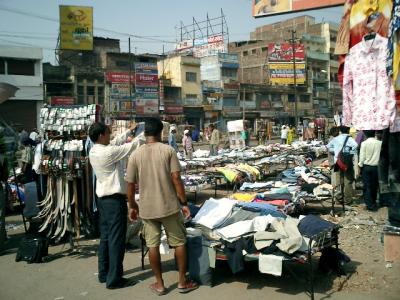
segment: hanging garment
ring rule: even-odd
[[[391,80],[386,73],[386,63],[387,55],[386,51],[387,45],[387,39],[377,33],[375,39],[367,41],[363,40],[351,49],[347,57],[344,70],[343,93],[343,122],[345,126],[349,126],[353,125],[357,130],[381,130],[389,127],[394,122],[396,112],[395,107],[396,104],[394,91]]]
[[[349,49],[358,44],[370,30],[367,26],[368,17],[374,12],[379,12],[380,14],[376,20],[372,25],[372,30],[384,37],[388,37],[389,22],[390,22],[392,6],[392,0],[361,0],[355,1],[353,0],[353,3],[349,9],[350,9],[349,29],[350,39]],[[339,55],[339,69],[338,74],[339,82],[343,83],[343,78],[345,59],[346,55]]]
[[[400,53],[400,41],[398,36],[400,27],[400,0],[394,0],[393,3],[392,14],[392,18],[389,26],[388,47],[387,49],[388,53],[387,66],[387,70],[388,76],[392,77],[395,84],[396,91],[399,87],[399,75]],[[398,107],[400,104],[400,102],[398,102]]]
[[[338,32],[337,37],[336,45],[335,49],[334,54],[339,55],[343,54],[347,54],[349,50],[350,40],[350,18],[351,8],[353,4],[354,0],[347,0],[345,3],[344,7],[344,11],[343,15]]]

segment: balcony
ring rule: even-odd
[[[328,80],[328,79],[327,75],[328,74],[320,72],[322,73],[314,73],[312,77],[312,80],[315,82],[327,82]]]
[[[202,100],[200,99],[184,99],[182,100],[183,106],[202,106]]]
[[[324,61],[329,61],[330,59],[329,55],[328,53],[324,53],[311,50],[307,50],[306,53],[306,55],[308,59]]]

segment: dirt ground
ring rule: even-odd
[[[145,270],[141,270],[140,259],[140,250],[137,248],[126,253],[124,264],[126,277],[139,281],[135,286],[119,290],[108,290],[97,281],[97,259],[96,254],[99,241],[83,239],[75,243],[75,249],[69,249],[69,243],[49,247],[50,255],[43,264],[28,264],[24,262],[14,262],[19,240],[23,235],[23,225],[19,214],[6,217],[9,239],[6,250],[0,254],[0,299],[50,299],[54,300],[75,299],[152,299],[156,296],[147,288],[153,279],[147,257],[145,261]],[[346,215],[340,216],[341,208],[336,206],[337,217],[329,216],[329,204],[325,203],[325,208],[319,204],[312,205],[306,210],[320,213],[327,219],[344,225],[340,232],[340,246],[351,259],[345,268],[348,275],[339,277],[335,274],[325,274],[318,270],[318,257],[314,257],[316,299],[398,299],[400,288],[398,281],[400,277],[400,263],[387,264],[384,259],[384,247],[381,241],[381,232],[387,216],[387,209],[383,208],[373,213],[365,211],[359,206],[353,207]],[[176,289],[176,279],[177,275],[173,255],[162,255],[165,281],[169,291],[164,299],[179,299],[183,298],[198,299],[254,299],[258,298],[281,299],[308,299],[306,276],[308,270],[306,265],[291,264],[284,267],[282,278],[259,273],[257,263],[248,263],[244,272],[233,276],[225,262],[217,263],[216,276],[216,283],[214,287],[203,286],[188,295],[180,295]],[[207,200],[213,191],[206,191],[198,195],[197,201]],[[227,191],[219,191],[218,196],[223,197]],[[193,199],[193,195],[189,195],[189,199]]]

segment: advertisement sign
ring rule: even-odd
[[[112,83],[110,93],[110,98],[113,100],[128,100],[130,99],[129,84],[130,83]]]
[[[172,104],[167,104],[166,102],[164,112],[168,114],[183,114],[183,107],[182,105]]]
[[[155,115],[159,114],[159,85],[157,64],[149,63],[135,63],[135,85],[136,91],[135,95],[136,103],[136,113],[142,115]]]
[[[227,52],[227,50],[224,42],[222,41],[218,41],[220,42],[216,42],[210,43],[196,47],[193,48],[193,56],[199,58],[216,54],[222,52]]]
[[[107,72],[106,71],[105,76],[107,82],[116,83],[129,83],[129,73],[127,72]],[[135,74],[132,73],[131,76],[131,82],[134,82],[135,80]]]
[[[290,84],[294,84],[294,76],[293,53],[293,48],[292,44],[286,43],[271,43],[268,45],[269,77],[270,84],[286,85]],[[306,73],[305,54],[304,45],[300,44],[294,46],[295,50],[294,54],[296,63],[296,84],[304,84],[306,80]]]
[[[293,60],[293,49],[292,44],[288,43],[269,43],[268,46],[268,61],[271,62],[292,62]],[[296,44],[295,47],[295,57],[296,61],[305,61],[305,54],[304,45],[302,44]]]
[[[223,35],[215,35],[207,37],[198,38],[193,40],[185,40],[178,43],[175,48],[177,52],[181,52],[185,51],[193,53],[193,56],[199,58],[204,57],[209,55],[213,55],[222,52],[228,52],[225,44]]]
[[[140,73],[136,73],[135,76],[135,84],[142,87],[145,86],[153,86],[158,88],[158,75],[146,74]]]
[[[294,80],[293,63],[274,63],[269,65],[269,69],[270,83],[273,84],[283,85],[294,84]],[[306,76],[305,63],[296,63],[296,84],[304,84],[306,80]]]
[[[60,19],[60,48],[63,50],[93,50],[93,7],[77,6],[68,6],[60,5],[59,9]]]
[[[68,105],[74,105],[75,101],[74,97],[56,96],[52,96],[50,100],[50,105],[56,105],[54,106],[61,105],[61,106]]]
[[[193,48],[193,41],[191,38],[190,40],[186,40],[179,42],[176,46],[176,50],[178,51],[182,51]]]
[[[329,7],[339,6],[344,4],[346,0],[253,0],[252,11],[253,17],[258,17],[274,15],[279,14],[290,13],[298,11],[310,10],[315,9],[319,9]]]

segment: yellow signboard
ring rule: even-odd
[[[277,84],[281,85],[294,84],[294,69],[293,63],[269,63],[270,84]],[[305,63],[296,63],[296,84],[305,84],[306,78],[306,72]]]
[[[93,50],[93,7],[75,6],[66,6],[60,5],[60,48],[63,50]]]

